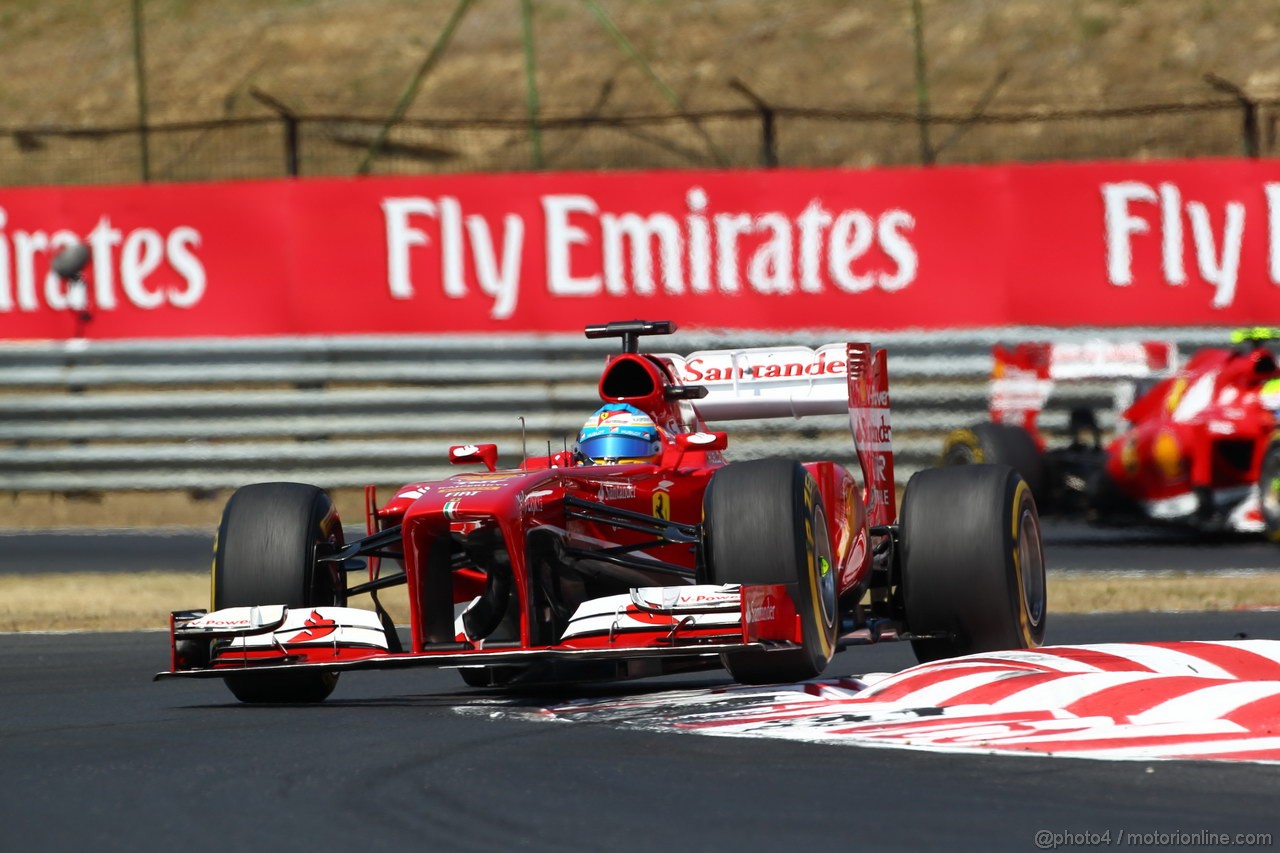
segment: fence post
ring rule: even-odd
[[[922,165],[932,165],[936,159],[936,153],[930,140],[930,108],[927,83],[923,12],[920,0],[912,0],[913,35],[914,45],[915,72],[917,95],[917,120],[919,129],[921,158]]]
[[[290,177],[296,177],[300,174],[299,141],[299,120],[297,114],[287,106],[273,97],[253,86],[250,90],[250,95],[279,116],[283,122],[286,172]]]
[[[1242,140],[1244,156],[1255,159],[1261,156],[1261,135],[1259,119],[1259,105],[1257,101],[1249,97],[1242,87],[1209,71],[1203,78],[1210,86],[1235,98],[1242,109]]]
[[[536,77],[536,71],[532,0],[522,0],[521,4],[526,80],[526,100],[529,119],[533,170],[542,170],[544,166],[541,143],[541,133],[539,121],[539,100]]]
[[[142,182],[149,182],[150,176],[148,121],[148,101],[146,81],[144,35],[141,5],[141,0],[132,0],[132,20],[136,91],[138,110],[140,153],[140,169]]]
[[[731,88],[740,93],[752,103],[760,113],[761,121],[761,149],[760,153],[761,165],[767,168],[775,168],[779,165],[776,143],[776,111],[736,77],[729,84]]]

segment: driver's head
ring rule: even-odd
[[[661,432],[651,418],[639,409],[628,404],[607,404],[588,418],[578,436],[577,449],[580,457],[590,464],[609,464],[657,460],[661,456],[662,444]]]

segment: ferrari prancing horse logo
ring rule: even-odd
[[[284,645],[313,641],[323,638],[333,633],[338,626],[335,620],[326,617],[314,609],[305,623],[305,630],[283,641]]]
[[[659,519],[668,521],[671,519],[670,506],[670,495],[666,492],[662,491],[658,491],[653,494],[652,502],[653,512],[653,516]]]

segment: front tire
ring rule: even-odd
[[[293,609],[346,604],[344,578],[336,569],[316,563],[317,547],[341,547],[343,533],[331,497],[315,486],[292,483],[265,483],[242,487],[235,492],[226,505],[218,531],[213,570],[213,610],[242,606],[284,604]],[[240,701],[248,703],[310,703],[324,701],[337,684],[337,672],[302,671],[235,675],[226,677],[227,686]]]
[[[713,584],[786,585],[801,618],[803,639],[800,648],[781,651],[743,650],[722,655],[723,663],[736,682],[754,684],[803,681],[821,675],[833,655],[839,622],[835,573],[824,507],[814,480],[798,462],[782,459],[763,459],[734,464],[716,471],[704,495],[704,533],[706,581]]]
[[[901,518],[901,578],[906,627],[913,634],[941,634],[945,636],[911,640],[919,662],[996,650],[1038,647],[1043,643],[1047,602],[1044,563],[1036,505],[1026,482],[1016,471],[1005,465],[969,465],[920,471],[907,483]]]

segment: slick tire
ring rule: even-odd
[[[722,663],[737,682],[752,684],[795,682],[820,676],[834,653],[838,624],[836,574],[827,527],[825,509],[815,481],[799,463],[783,459],[764,459],[732,464],[715,472],[704,496],[704,562],[707,583],[786,585],[801,618],[803,640],[800,648],[775,651],[747,650],[723,654]]]
[[[1261,466],[1258,486],[1260,495],[1261,512],[1263,517],[1265,534],[1273,542],[1280,542],[1280,433],[1276,434],[1272,439],[1264,455]]]
[[[996,650],[1038,647],[1043,642],[1046,617],[1045,572],[1037,508],[1026,481],[1009,466],[984,464],[922,470],[913,476],[906,487],[900,521],[902,591],[906,628],[912,634],[938,634],[943,636],[912,640],[912,648],[919,662]]]
[[[945,440],[940,462],[941,466],[973,464],[1003,464],[1014,468],[1027,483],[1036,501],[1042,506],[1046,505],[1048,496],[1048,481],[1044,455],[1029,432],[1022,427],[1003,423],[985,422],[966,428],[952,431]]]
[[[330,497],[318,487],[293,483],[269,483],[244,486],[234,493],[224,509],[215,546],[212,583],[213,609],[283,603],[291,609],[345,604],[344,577],[338,570],[316,563],[317,547],[341,547],[342,529]],[[226,683],[236,698],[245,703],[313,703],[325,700],[337,684],[338,673],[310,671],[227,676]]]

